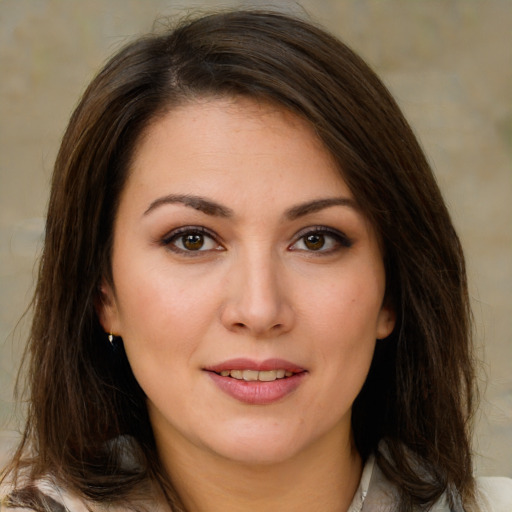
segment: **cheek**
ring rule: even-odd
[[[121,261],[117,268],[117,301],[121,328],[120,333],[129,351],[131,345],[142,345],[156,351],[173,351],[186,349],[194,343],[198,335],[206,329],[215,313],[218,298],[211,290],[219,289],[212,274],[204,276],[200,279],[182,270],[178,272],[167,264],[150,266],[134,265],[133,258],[126,267]]]
[[[354,272],[334,280],[324,286],[318,286],[308,292],[307,297],[307,304],[303,305],[305,313],[309,318],[309,324],[313,325],[328,339],[338,336],[342,339],[352,340],[356,342],[367,338],[375,340],[384,292],[384,281],[379,274],[373,276],[371,272],[363,274]]]
[[[308,333],[311,338],[316,340],[315,345],[319,366],[325,377],[325,386],[339,391],[341,382],[347,394],[347,400],[354,399],[367,376],[376,344],[379,315],[381,308],[384,284],[381,274],[369,273],[364,274],[365,278],[361,279],[360,274],[354,273],[344,279],[337,280],[309,295],[308,302],[311,306],[305,312],[304,329],[311,329]],[[326,389],[326,396],[332,397],[332,392]]]

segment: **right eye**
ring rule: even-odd
[[[224,250],[223,247],[217,242],[213,236],[200,227],[187,227],[177,229],[166,235],[162,241],[162,245],[175,252],[184,253],[193,253]]]

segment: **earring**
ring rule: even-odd
[[[109,333],[108,336],[108,340],[111,345],[114,346],[114,335],[111,333]]]

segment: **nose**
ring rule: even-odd
[[[221,322],[229,330],[233,332],[239,332],[259,338],[267,338],[274,337],[289,331],[292,327],[294,322],[294,312],[290,301],[291,291],[286,284],[282,269],[279,268],[278,262],[274,261],[270,255],[266,257],[253,255],[252,257],[240,258],[230,270],[226,285],[226,298],[221,311]]]

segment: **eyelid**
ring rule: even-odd
[[[353,240],[340,230],[326,226],[320,225],[315,226],[310,226],[302,229],[295,235],[293,243],[289,247],[290,250],[300,250],[292,248],[302,239],[309,234],[323,234],[335,238],[339,244],[339,248],[350,248],[353,244]],[[324,251],[320,250],[316,251],[310,250],[311,254],[324,254],[336,251],[336,248]]]
[[[157,240],[159,244],[176,253],[188,256],[198,256],[202,254],[225,250],[223,243],[218,235],[207,228],[203,226],[191,225],[181,226],[170,231]],[[340,230],[331,227],[320,225],[305,227],[295,234],[294,240],[287,248],[292,251],[301,251],[321,255],[335,252],[343,248],[350,248],[353,244],[353,240]],[[198,233],[213,240],[217,246],[216,248],[203,250],[185,250],[173,244],[173,241],[180,237],[192,233]],[[325,250],[320,249],[316,251],[304,249],[298,249],[294,247],[300,241],[309,234],[321,234],[334,238],[337,244],[336,247]]]
[[[168,232],[164,236],[159,239],[159,244],[178,254],[183,254],[189,256],[198,256],[202,253],[208,253],[215,251],[224,250],[223,244],[219,239],[220,237],[208,229],[203,226],[189,225],[185,226],[181,226]],[[214,249],[191,251],[184,250],[172,244],[173,240],[190,233],[198,233],[213,240],[218,246],[222,246],[222,249],[218,249],[218,247]]]

